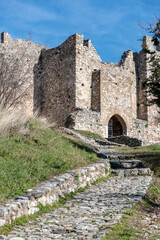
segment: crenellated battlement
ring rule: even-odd
[[[6,43],[4,44],[9,43],[13,40],[11,36],[11,35],[6,32],[2,32],[1,35],[1,43]]]
[[[142,50],[147,51],[148,50],[150,52],[154,52],[155,50],[154,46],[154,42],[153,42],[151,37],[147,36],[145,36],[143,37],[142,46]]]

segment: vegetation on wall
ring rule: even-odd
[[[143,85],[147,92],[148,96],[148,104],[156,104],[159,108],[160,106],[160,56],[157,56],[154,52],[150,52],[147,48],[146,50],[148,54],[149,52],[150,56],[148,61],[149,61],[151,67],[150,68],[150,76],[144,81]],[[145,27],[141,25],[142,28],[146,30],[150,33],[152,34],[152,40],[155,46],[159,45],[160,43],[160,18],[156,18],[154,23],[151,23],[146,26]]]
[[[145,80],[147,81],[144,81],[143,86],[145,87],[148,94],[148,103],[152,105],[152,104],[156,104],[159,108],[160,106],[160,57],[155,57],[154,54],[151,58],[151,67],[150,69],[151,73],[150,77]]]

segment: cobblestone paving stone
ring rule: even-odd
[[[72,199],[66,202],[64,206],[51,212],[39,217],[35,220],[30,221],[27,225],[23,226],[19,226],[14,229],[14,231],[10,232],[8,236],[1,236],[0,240],[1,239],[20,240],[48,240],[55,239],[62,240],[66,239],[70,240],[75,239],[83,240],[88,239],[99,239],[104,236],[107,231],[108,226],[116,223],[121,217],[123,213],[144,196],[147,188],[151,180],[151,176],[136,176],[132,177],[112,177],[99,184],[95,185],[88,189],[84,192],[80,192]]]

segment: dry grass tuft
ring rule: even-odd
[[[34,119],[34,118],[31,114],[20,111],[9,111],[2,109],[0,109],[0,134],[4,136],[5,136],[12,133],[17,133],[22,135],[26,135],[30,133],[30,130],[28,124],[29,120]],[[47,128],[51,126],[50,125],[45,118],[39,117],[39,120],[42,124],[43,128]],[[53,127],[53,124],[52,125]]]
[[[30,116],[27,114],[20,112],[13,112],[0,109],[0,130],[1,134],[7,135],[5,134],[9,133],[12,130],[16,131],[21,132],[21,131],[25,133],[27,131],[26,126],[25,128],[27,122],[31,116]]]

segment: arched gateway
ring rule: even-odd
[[[125,122],[122,117],[117,114],[115,115],[113,115],[110,119],[108,123],[108,137],[113,137],[117,136],[126,135],[127,131],[126,123]]]

